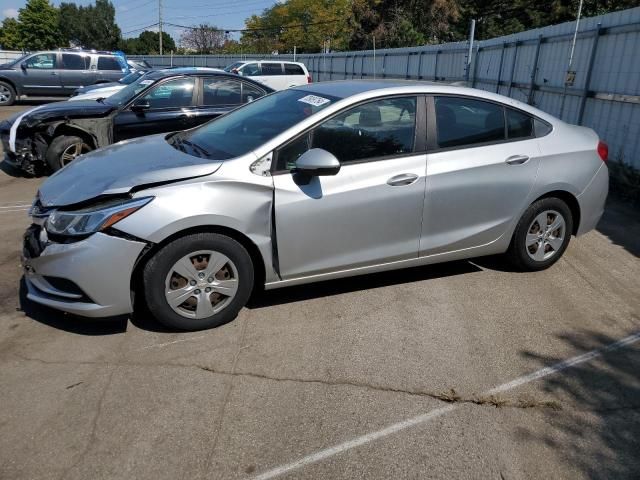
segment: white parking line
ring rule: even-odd
[[[372,442],[379,439],[418,425],[426,423],[436,418],[451,412],[460,407],[456,404],[451,404],[391,425],[380,430],[366,434],[301,458],[295,461],[272,469],[255,476],[252,480],[265,480],[274,478],[289,472],[323,460],[349,450]],[[502,393],[539,379],[559,372],[566,369],[589,361],[601,356],[605,353],[613,351],[635,343],[640,340],[640,332],[637,332],[602,348],[593,350],[560,362],[527,375],[518,378],[489,390],[482,395],[488,395]]]
[[[0,206],[0,209],[23,208],[30,208],[31,205],[29,204],[13,204],[15,205]]]
[[[6,210],[0,210],[0,214],[6,213],[19,212],[23,212],[28,211],[30,207],[26,208],[18,208]]]
[[[178,343],[197,340],[203,338],[207,335],[202,335],[200,336],[180,339],[173,341],[165,343],[149,345],[144,347],[141,349],[160,348]]]

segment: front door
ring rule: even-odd
[[[114,120],[114,141],[118,141],[141,136],[186,129],[194,125],[190,122],[197,114],[195,84],[195,77],[182,77],[165,81],[157,85],[147,92],[138,97],[126,108],[117,114]],[[145,104],[146,109],[136,109],[135,105]]]
[[[416,118],[422,118],[416,97],[396,97],[363,104],[336,115],[276,151],[274,176],[275,198],[275,218],[280,275],[287,279],[417,257],[425,187],[425,154],[416,131]],[[298,157],[309,148],[322,148],[334,154],[343,165],[337,175],[313,177],[308,184],[301,183],[296,175],[289,172]]]
[[[524,112],[504,107],[500,104],[466,97],[436,96],[431,111],[435,115],[437,136],[427,157],[427,184],[420,254],[429,255],[459,250],[488,244],[500,238],[525,207],[538,171],[540,152],[533,128],[533,118]]]
[[[30,56],[21,63],[23,79],[23,93],[29,95],[62,95],[61,71],[56,53],[41,53]]]

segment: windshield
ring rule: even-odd
[[[234,69],[239,67],[243,65],[244,62],[236,62],[234,63],[229,65],[223,69],[223,70],[227,72],[231,72]]]
[[[128,85],[134,82],[146,72],[140,71],[136,71],[125,76],[119,80],[117,82],[125,85]]]
[[[108,97],[105,101],[110,104],[119,107],[124,105],[134,98],[137,94],[148,87],[155,82],[155,80],[145,79],[144,75],[143,75],[114,94]]]
[[[17,58],[10,60],[3,65],[13,65],[29,56],[31,54],[26,54]]]
[[[170,144],[176,148],[195,156],[203,156],[216,160],[223,160],[243,155],[268,141],[289,128],[335,102],[338,98],[325,95],[319,96],[307,91],[288,89],[261,98],[218,118],[198,128],[176,134],[170,137]]]

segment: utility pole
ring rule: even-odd
[[[466,66],[465,71],[465,82],[469,82],[470,77],[470,73],[472,61],[473,47],[475,35],[475,24],[476,22],[474,18],[471,21],[469,39],[469,49],[468,53]]]
[[[163,51],[162,30],[162,0],[158,0],[158,16],[159,22],[158,20],[159,38],[159,54],[163,56]]]

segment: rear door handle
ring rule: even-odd
[[[512,165],[519,165],[524,164],[529,161],[530,157],[525,155],[515,155],[508,157],[505,161],[507,164]]]
[[[395,176],[388,179],[387,184],[394,186],[404,186],[412,184],[418,179],[418,175],[414,174],[401,174]]]

